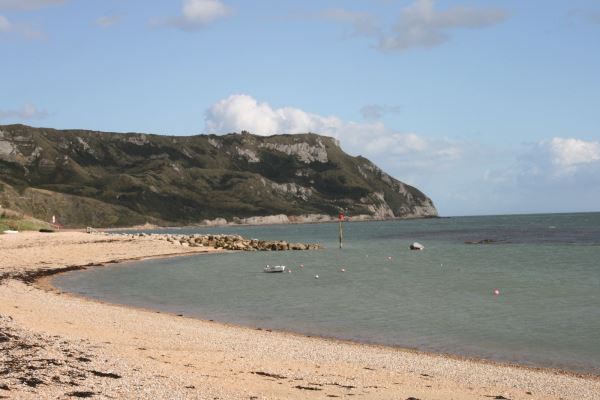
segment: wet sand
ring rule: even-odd
[[[35,399],[43,398],[220,399],[303,399],[350,398],[383,399],[600,399],[600,378],[441,356],[381,346],[374,346],[229,325],[103,303],[62,293],[47,286],[47,281],[39,278],[63,269],[97,268],[104,264],[144,258],[216,251],[205,247],[186,247],[148,237],[91,235],[77,232],[52,234],[28,233],[0,235],[0,398]]]

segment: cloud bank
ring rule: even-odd
[[[288,134],[312,132],[333,137],[340,140],[345,150],[352,154],[360,154],[400,166],[410,165],[421,172],[430,171],[444,162],[450,162],[459,158],[462,150],[451,140],[440,138],[427,138],[412,132],[402,132],[391,129],[380,122],[360,122],[346,121],[336,116],[324,116],[293,107],[275,108],[265,102],[260,102],[247,94],[236,94],[219,101],[209,108],[205,114],[205,128],[207,133],[220,134],[245,131],[260,135]]]
[[[415,0],[410,4],[402,9],[396,23],[391,29],[378,22],[376,17],[366,12],[360,12],[341,10],[326,11],[317,15],[322,19],[351,24],[352,33],[376,37],[376,47],[380,50],[386,52],[399,52],[417,48],[429,48],[441,45],[449,40],[452,31],[459,29],[479,29],[494,25],[506,19],[510,15],[507,11],[495,8],[483,7],[456,6],[443,10],[436,9],[436,0]]]
[[[381,38],[379,45],[380,49],[388,51],[401,51],[418,47],[433,47],[446,42],[449,38],[449,32],[454,29],[477,29],[493,25],[507,18],[508,13],[500,9],[478,8],[459,6],[439,11],[435,9],[435,0],[417,0],[403,10],[397,23],[390,34]]]

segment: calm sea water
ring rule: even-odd
[[[337,249],[337,224],[211,228],[174,230],[175,233],[210,232],[236,233],[253,238],[323,243],[324,251],[232,253],[147,261],[70,273],[57,277],[54,282],[61,289],[107,301],[251,326],[454,354],[600,374],[600,213],[515,216],[473,217],[345,224],[345,248]],[[293,270],[291,274],[266,274],[261,271],[265,264],[284,264]],[[409,244],[417,240],[426,246],[425,251],[409,251]],[[463,242],[493,239],[496,244],[468,245]]]

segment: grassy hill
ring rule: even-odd
[[[126,226],[146,223],[163,224],[192,224],[217,218],[235,219],[278,214],[294,215],[317,214],[335,215],[344,208],[351,215],[362,215],[374,218],[428,217],[438,215],[431,200],[420,191],[389,176],[363,157],[352,157],[343,152],[334,139],[313,134],[257,136],[247,133],[223,135],[167,136],[133,133],[112,133],[78,130],[58,130],[17,125],[0,126],[0,204],[44,220],[56,215],[65,226]]]

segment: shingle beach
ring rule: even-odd
[[[600,399],[600,378],[550,370],[536,369],[418,352],[389,347],[368,345],[230,325],[215,322],[103,303],[60,292],[52,287],[49,276],[62,270],[84,268],[100,268],[107,263],[217,251],[207,246],[193,247],[151,236],[88,234],[80,232],[48,233],[24,233],[0,236],[0,398],[21,399],[67,399],[72,398],[123,399],[306,399],[351,398],[376,399],[481,399]]]

